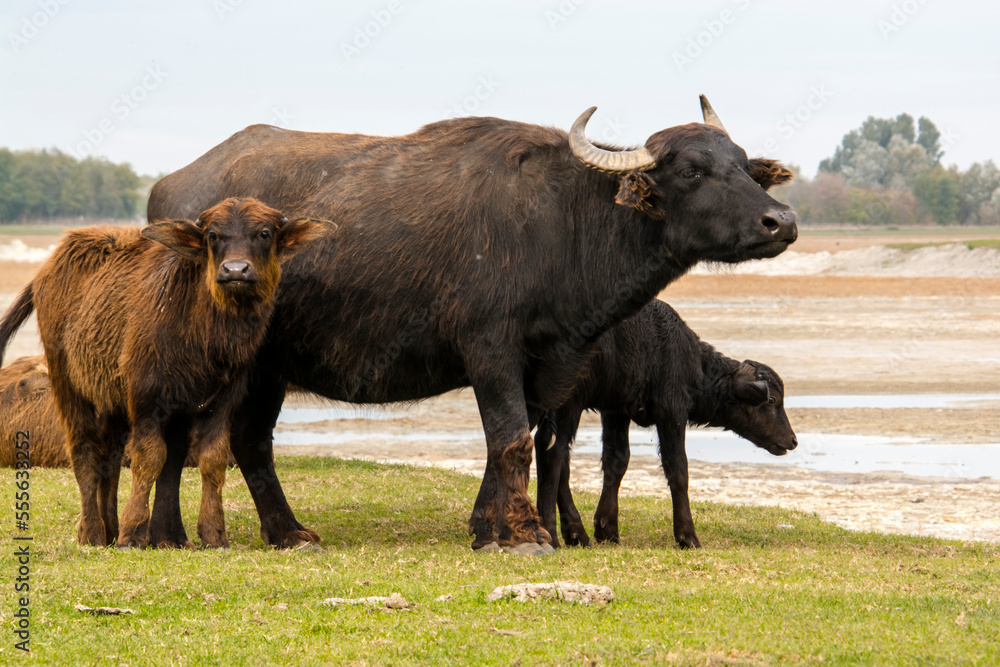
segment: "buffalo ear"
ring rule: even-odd
[[[308,219],[298,219],[286,222],[277,230],[278,237],[277,246],[279,252],[285,252],[291,250],[296,250],[320,237],[325,228],[337,228],[333,222]]]
[[[754,158],[749,160],[750,171],[749,174],[753,180],[766,190],[778,185],[784,184],[794,178],[794,173],[775,160],[764,158]]]
[[[654,181],[649,175],[643,172],[634,171],[625,175],[621,180],[619,190],[615,198],[617,204],[634,208],[638,211],[652,218],[659,220],[665,219],[656,194]]]
[[[153,223],[141,229],[141,235],[145,238],[163,244],[183,257],[196,260],[206,256],[206,249],[203,230],[187,220],[173,220]]]
[[[736,377],[734,387],[734,396],[739,400],[752,406],[758,406],[764,403],[768,400],[768,385],[766,381],[760,380],[752,381]]]

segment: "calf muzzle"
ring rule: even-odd
[[[235,282],[248,283],[256,283],[258,280],[258,273],[250,263],[243,260],[228,260],[219,267],[216,278],[216,282],[220,284]]]

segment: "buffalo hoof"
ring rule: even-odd
[[[477,546],[473,545],[473,551],[480,553],[490,553],[499,552],[503,550],[496,541],[493,541],[481,546]]]
[[[321,540],[318,533],[310,529],[302,527],[302,528],[289,531],[283,535],[272,540],[269,534],[262,529],[261,536],[265,544],[271,544],[280,548],[294,548],[300,545],[304,541],[318,544]]]
[[[521,555],[534,556],[542,556],[554,554],[555,550],[550,544],[526,543],[517,545],[505,546],[500,549],[505,553]]]
[[[313,553],[314,552],[322,552],[324,548],[312,541],[303,540],[297,545],[291,548],[292,551]]]

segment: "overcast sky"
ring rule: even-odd
[[[590,126],[591,137],[634,146],[659,129],[700,119],[697,94],[706,92],[735,141],[753,155],[767,154],[798,165],[810,176],[846,133],[869,116],[929,116],[944,134],[945,161],[966,168],[974,161],[1000,160],[1000,133],[993,127],[1000,115],[1000,4],[990,2],[880,1],[796,2],[781,0],[720,0],[700,3],[578,0],[480,2],[425,0],[356,0],[352,2],[266,2],[262,0],[175,0],[153,3],[100,0],[4,0],[0,12],[0,145],[16,149],[54,147],[78,156],[94,155],[132,164],[140,173],[155,174],[180,168],[249,123],[270,123],[299,130],[401,134],[450,115],[490,115],[566,128],[587,106],[600,106]]]

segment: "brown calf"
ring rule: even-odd
[[[149,542],[149,493],[168,455],[163,433],[172,419],[190,420],[193,448],[199,452],[203,495],[197,530],[204,546],[227,546],[221,500],[232,412],[246,393],[248,367],[263,339],[280,276],[279,255],[307,241],[320,230],[320,224],[309,220],[287,221],[281,213],[253,199],[230,198],[203,212],[196,223],[180,220],[156,223],[142,229],[99,227],[71,231],[0,321],[0,352],[33,309],[37,310],[39,329],[48,363],[53,398],[66,430],[71,462],[80,488],[82,508],[78,537],[81,544],[104,545],[116,539],[119,547],[145,547]],[[132,489],[118,529],[114,502],[125,438],[132,463]]]

